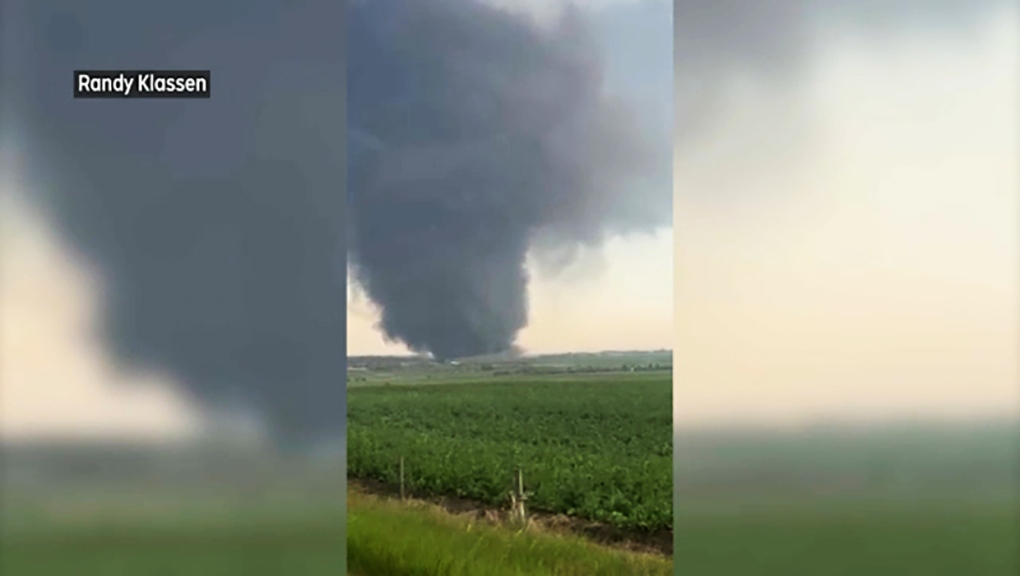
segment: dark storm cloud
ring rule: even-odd
[[[611,234],[651,230],[670,223],[669,141],[646,136],[647,119],[606,95],[603,62],[590,21],[579,12],[569,12],[553,31],[538,30],[529,21],[471,0],[348,0],[349,147],[350,263],[363,290],[381,309],[384,334],[413,348],[446,358],[507,351],[527,319],[525,258],[530,249],[565,250],[580,244],[598,244]],[[668,5],[653,16],[669,19]],[[669,77],[668,65],[659,72]]]
[[[978,30],[977,26],[1004,7],[1010,7],[1014,0],[674,0],[674,46],[676,105],[676,144],[680,153],[712,128],[720,115],[732,80],[741,77],[775,88],[787,89],[796,87],[809,60],[818,53],[819,46],[834,33],[850,34],[868,41],[870,46],[881,48],[889,42],[918,31],[943,34],[965,40]]]
[[[339,436],[344,426],[345,319],[344,314],[344,148],[342,3],[323,0],[281,2],[274,0],[179,0],[172,2],[5,0],[3,19],[23,32],[5,59],[23,69],[17,88],[26,162],[35,196],[69,244],[102,274],[105,287],[106,336],[113,352],[126,364],[169,371],[191,395],[208,405],[241,405],[260,413],[277,439],[288,442]],[[77,69],[212,69],[212,99],[186,101],[76,101],[71,98],[72,70]]]

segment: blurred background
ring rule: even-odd
[[[108,0],[87,3],[3,1],[0,5],[0,161],[0,451],[3,459],[0,569],[5,575],[92,574],[340,574],[344,567],[345,310],[339,296],[345,282],[343,242],[344,133],[342,4],[310,1],[132,3]],[[212,69],[213,97],[208,100],[72,100],[72,72],[76,69]]]
[[[676,432],[676,558],[692,574],[1013,574],[1017,568],[1020,413],[1020,253],[1020,13],[1015,1],[889,1],[797,0],[772,2],[675,0],[676,136],[674,154],[676,309],[674,416]]]

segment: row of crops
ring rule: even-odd
[[[623,374],[577,381],[505,380],[466,384],[361,388],[348,390],[348,473],[351,477],[377,480],[395,487],[400,483],[400,460],[404,461],[404,485],[410,493],[427,496],[444,495],[473,499],[492,505],[504,505],[521,468],[530,509],[581,517],[630,529],[657,530],[673,527],[671,382],[668,374]]]

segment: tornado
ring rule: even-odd
[[[567,8],[555,23],[548,24],[474,0],[347,0],[348,83],[348,261],[356,283],[381,311],[380,329],[388,339],[441,360],[511,351],[528,320],[528,254],[568,253],[580,246],[597,247],[612,235],[654,232],[671,224],[670,145],[649,128],[649,118],[607,82],[604,23],[594,12]],[[669,26],[670,4],[656,1],[639,7],[646,23]],[[638,69],[646,64],[636,59],[627,64]]]

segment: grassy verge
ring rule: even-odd
[[[397,501],[366,495],[353,490],[348,492],[348,565],[351,572],[368,576],[465,576],[470,575],[501,576],[505,575],[558,576],[672,575],[673,561],[660,557],[626,552],[602,547],[577,537],[559,534],[514,530],[508,527],[474,522],[466,518],[449,514],[431,506],[403,504]]]

